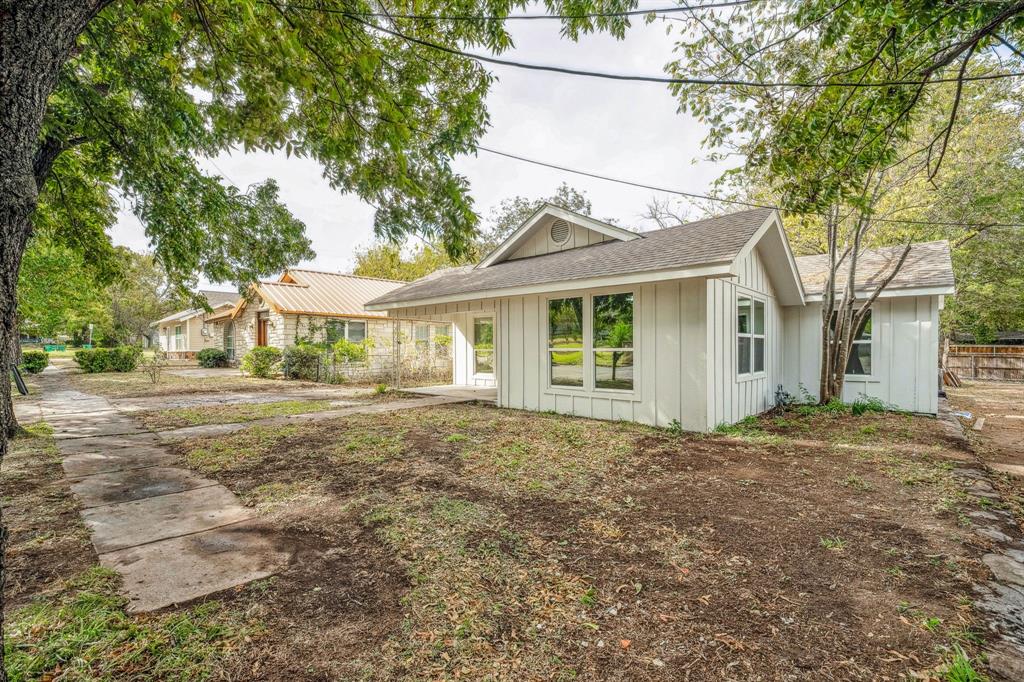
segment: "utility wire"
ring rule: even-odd
[[[368,18],[379,18],[426,21],[507,21],[530,20],[569,20],[603,18],[626,18],[634,16],[658,15],[674,13],[690,13],[698,11],[737,7],[761,2],[764,0],[724,0],[726,1],[694,5],[632,10],[613,12],[598,12],[574,14],[512,14],[504,16],[498,15],[454,15],[404,14],[381,12],[358,12],[335,7],[312,6],[288,2],[278,5],[283,9],[292,9],[316,11]]]
[[[303,6],[302,9],[339,14],[347,17],[371,29],[430,49],[487,63],[534,71],[541,71],[609,80],[643,82],[678,85],[727,86],[737,86],[757,88],[788,88],[809,89],[827,87],[842,87],[858,89],[903,86],[920,86],[945,83],[995,80],[999,79],[1024,76],[1024,72],[1014,72],[915,80],[857,81],[749,81],[734,79],[689,78],[635,75],[593,71],[556,66],[526,63],[465,51],[418,38],[374,23],[346,10]],[[263,4],[273,4],[270,0],[266,0]],[[295,5],[288,5],[293,8],[301,8]]]
[[[682,196],[695,199],[707,200],[751,208],[759,208],[777,210],[781,212],[815,216],[823,216],[821,214],[793,211],[776,205],[757,203],[719,197],[652,185],[630,180],[621,179],[559,165],[506,152],[477,144],[476,149],[492,154],[527,163],[586,177],[649,190]],[[993,227],[1024,228],[1024,223],[972,222],[938,221],[884,218],[873,218],[874,222],[967,228],[976,227],[989,228]]]

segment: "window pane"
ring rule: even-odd
[[[864,342],[862,343],[854,343],[852,347],[850,356],[847,363],[846,374],[853,375],[871,375],[871,342]]]
[[[344,338],[344,328],[345,322],[342,320],[328,320],[325,324],[325,342],[332,345],[341,338]]]
[[[751,370],[751,338],[742,336],[737,339],[738,343],[737,362],[737,372],[740,374],[749,374]]]
[[[550,351],[550,382],[552,386],[583,386],[583,351]]]
[[[415,344],[418,349],[426,349],[429,345],[430,327],[426,324],[415,324]]]
[[[755,338],[753,347],[754,351],[753,360],[754,368],[754,372],[762,372],[765,368],[765,339],[761,338]]]
[[[549,347],[555,347],[578,348],[583,346],[583,325],[582,298],[553,299],[548,302],[549,332]]]
[[[754,300],[754,327],[753,334],[765,334],[765,302]]]
[[[493,357],[493,350],[474,350],[475,366],[475,374],[494,374]]]
[[[475,349],[493,349],[493,318],[478,318],[474,320],[474,337],[473,344]]]
[[[594,332],[594,347],[601,348],[628,348],[633,346],[633,314],[634,302],[632,293],[593,296]]]
[[[870,310],[855,337],[855,340],[870,340],[872,331],[872,315]]]
[[[737,300],[737,332],[741,334],[749,334],[751,330],[750,320],[751,314],[751,299],[746,297],[739,297]]]
[[[365,339],[366,333],[366,323],[362,321],[349,320],[347,323],[347,337],[350,342],[359,343]]]
[[[450,336],[449,325],[434,325],[433,330],[434,336],[442,335],[443,336]]]
[[[614,389],[629,390],[633,389],[634,368],[633,353],[626,351],[601,351],[595,353],[595,387],[602,389]]]

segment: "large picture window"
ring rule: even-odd
[[[494,374],[494,323],[491,317],[474,318],[473,335],[474,363],[474,373],[482,375]]]
[[[548,347],[550,374],[550,385],[555,386],[565,386],[582,387],[584,376],[583,364],[584,350],[583,319],[583,299],[579,297],[554,299],[548,301]]]
[[[765,372],[765,302],[748,296],[737,296],[737,375],[750,375]]]
[[[595,389],[633,390],[634,384],[633,324],[634,298],[632,293],[618,293],[607,295],[593,296],[593,351],[594,357]]]
[[[871,375],[872,371],[872,315],[870,309],[854,337],[849,358],[847,359],[846,375]]]

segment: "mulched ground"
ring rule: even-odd
[[[259,615],[266,627],[232,657],[224,674],[231,679],[316,680],[341,679],[895,679],[914,672],[927,676],[945,662],[954,643],[975,651],[979,627],[970,608],[971,581],[985,576],[963,496],[950,471],[971,455],[946,438],[935,420],[897,415],[784,414],[767,417],[722,436],[674,435],[649,428],[460,404],[384,415],[358,415],[323,423],[248,431],[179,445],[190,465],[208,472],[262,510],[301,551],[281,576],[222,597]]]

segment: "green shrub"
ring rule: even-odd
[[[275,373],[282,359],[282,352],[277,348],[266,346],[256,346],[244,355],[241,361],[241,369],[249,375],[260,378],[269,378]]]
[[[352,342],[346,339],[342,338],[335,343],[333,347],[336,360],[348,362],[364,362],[367,356],[367,346],[366,342],[358,343]]]
[[[137,346],[120,346],[109,350],[108,354],[109,360],[110,371],[121,372],[130,372],[136,369],[142,357],[142,349]]]
[[[206,348],[199,351],[197,355],[197,360],[200,367],[209,368],[226,367],[228,363],[227,353],[222,350],[215,348]]]
[[[82,370],[88,373],[111,372],[130,372],[136,369],[142,356],[142,349],[136,346],[122,346],[113,348],[81,349],[75,352],[74,360]]]
[[[311,344],[302,343],[298,345],[288,347],[284,349],[282,362],[285,378],[312,381],[320,380],[321,358],[324,351],[320,348]]]
[[[49,354],[42,350],[28,350],[22,352],[22,360],[21,367],[26,373],[35,374],[42,372],[49,363]]]

